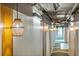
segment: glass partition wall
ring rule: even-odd
[[[24,32],[23,36],[18,38],[19,37],[14,37],[13,41],[14,39],[14,48],[13,46],[14,50],[14,55],[17,56],[15,55],[19,55],[23,56],[21,55],[25,56],[23,55],[28,56],[42,56],[43,54],[43,26],[41,26],[41,21],[42,19],[40,15],[38,17],[37,15],[41,13],[37,12],[38,10],[30,5],[28,3],[25,9],[26,9],[25,12],[27,9],[27,14],[19,13],[19,17],[23,20],[24,24]],[[21,7],[23,5],[24,7],[24,4],[19,4]],[[14,11],[14,17],[16,12],[17,11]],[[32,13],[36,13],[36,15],[34,14]],[[29,12],[30,15],[28,15]]]

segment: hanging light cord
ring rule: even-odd
[[[17,4],[17,19],[18,17],[18,2]]]

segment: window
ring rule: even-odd
[[[63,27],[58,27],[57,35],[56,42],[64,42],[64,32]]]

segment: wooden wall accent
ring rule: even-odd
[[[12,30],[11,26],[12,27],[13,13],[12,9],[8,7],[7,6],[2,4],[1,7],[1,19],[3,23],[3,28],[4,26],[2,34],[2,56],[12,56],[13,54],[13,41]]]
[[[1,49],[2,45],[2,41],[1,43],[2,39],[1,36],[2,38],[1,34],[2,36],[2,29],[0,27],[0,57],[2,53],[2,47]],[[0,25],[1,23],[1,3],[0,5]]]

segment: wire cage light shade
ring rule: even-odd
[[[13,36],[22,36],[24,31],[24,25],[22,21],[20,20],[22,19],[17,18],[15,20],[14,18],[13,27]]]

